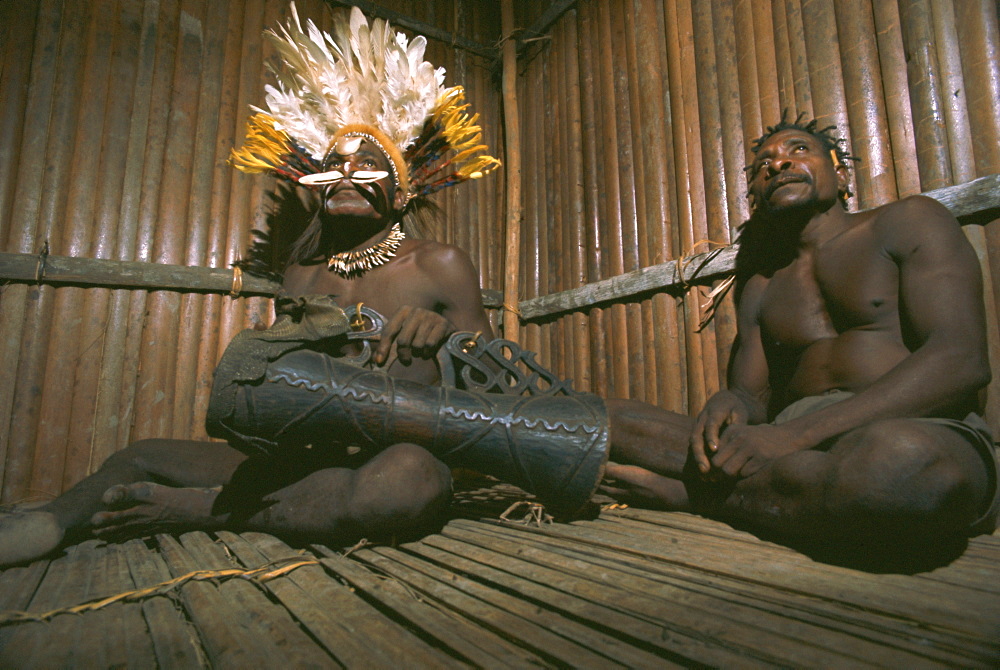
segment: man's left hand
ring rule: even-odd
[[[807,449],[809,445],[803,445],[797,432],[778,425],[761,424],[757,425],[729,425],[721,437],[717,450],[711,457],[712,469],[734,478],[744,478],[752,475],[769,463],[776,459],[794,452]]]
[[[393,342],[396,342],[396,355],[400,362],[407,366],[412,361],[413,357],[430,358],[434,356],[446,338],[456,331],[455,326],[446,318],[440,314],[423,308],[408,306],[403,306],[395,314],[384,328],[374,358],[375,364],[382,365],[387,361]]]

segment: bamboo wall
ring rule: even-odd
[[[522,275],[523,299],[549,294],[733,241],[737,226],[749,215],[742,168],[750,161],[750,141],[779,120],[785,108],[841,127],[853,153],[863,159],[856,169],[852,209],[872,207],[901,197],[1000,172],[1000,40],[996,0],[582,0],[553,27],[550,40],[534,43],[521,60],[519,99],[524,192]],[[522,327],[520,338],[541,353],[539,360],[601,395],[639,398],[682,413],[695,412],[723,382],[735,327],[730,299],[700,333],[705,289],[695,288],[675,296],[662,293],[624,304],[602,305]],[[983,263],[993,361],[1000,360],[996,313],[1000,290],[1000,223],[964,226]],[[991,386],[988,419],[1000,426],[1000,382]],[[518,24],[528,26],[541,9],[522,2]]]
[[[250,105],[263,103],[265,47],[260,34],[287,13],[287,0],[7,0],[0,9],[0,252],[40,253],[47,240],[51,254],[227,268],[247,247],[250,229],[264,227],[272,181],[239,173],[225,164],[230,148],[241,143]],[[130,441],[150,437],[205,438],[203,424],[212,371],[226,343],[242,328],[265,324],[272,318],[269,301],[166,291],[135,291],[10,284],[0,286],[0,368],[6,381],[0,385],[0,474],[3,502],[49,498],[65,489]],[[486,179],[441,197],[448,224],[443,237],[468,249],[485,274],[497,271],[499,179]],[[498,101],[487,60],[431,40],[427,58],[448,69],[447,83],[465,83],[473,106],[483,112],[490,144],[498,146]],[[380,4],[487,45],[496,42],[496,9],[489,4],[415,1]],[[299,13],[329,28],[331,12],[321,0],[298,0]]]
[[[548,39],[530,42],[520,56],[518,81],[523,221],[519,261],[522,300],[570,288],[729,242],[747,213],[742,174],[750,142],[787,107],[841,126],[859,157],[853,207],[862,208],[1000,171],[1000,42],[996,0],[580,0],[552,26]],[[266,51],[259,34],[287,12],[286,0],[10,0],[0,3],[0,251],[38,253],[47,240],[51,254],[226,267],[246,249],[251,229],[264,227],[272,181],[239,173],[224,165],[229,148],[240,142],[249,104],[262,102]],[[271,317],[268,301],[176,292],[93,289],[12,284],[0,286],[0,365],[8,381],[0,387],[0,502],[47,498],[68,487],[129,441],[155,436],[201,439],[212,369],[229,339],[243,327],[267,324]],[[539,361],[602,395],[640,398],[683,413],[695,411],[722,382],[734,329],[733,306],[727,301],[700,332],[704,287],[523,323],[510,337],[539,352]],[[470,250],[487,288],[503,289],[503,170],[495,176],[442,194],[443,238]],[[464,83],[496,156],[504,156],[498,63],[431,39],[428,57],[449,70],[448,83]],[[378,4],[488,46],[501,37],[497,3],[461,0],[380,0]],[[1000,298],[998,224],[965,226],[984,264],[994,361],[999,359],[995,305]],[[549,4],[516,0],[517,26],[530,26]],[[299,0],[300,13],[329,27],[329,14],[322,0]],[[991,387],[989,419],[997,427],[1000,379]]]

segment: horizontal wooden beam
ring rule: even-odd
[[[42,254],[0,253],[0,281],[61,285],[98,286],[121,289],[167,290],[227,294],[233,289],[234,275],[232,269],[171,265],[144,262],[70,257]],[[735,266],[736,244],[709,252],[685,257],[680,264],[675,260],[641,269],[573,289],[519,302],[518,308],[524,320],[537,319],[602,303],[626,299],[646,293],[680,288],[689,283],[704,283],[732,272]],[[959,218],[995,212],[1000,218],[1000,175],[990,175],[963,184],[924,193],[944,204]],[[278,283],[243,273],[240,296],[274,296],[280,287]],[[482,289],[483,304],[489,309],[503,308],[502,293],[496,290]]]
[[[676,290],[690,283],[704,283],[735,271],[736,244],[706,253],[684,257],[680,264],[675,260],[644,268],[568,290],[519,302],[519,309],[523,320],[539,319],[607,302],[618,301],[654,291]],[[923,194],[941,202],[957,217],[965,217],[1000,208],[1000,173],[979,178],[966,183],[930,191]]]
[[[576,0],[552,0],[542,14],[527,28],[523,31],[523,35],[521,39],[528,39],[537,38],[545,35],[553,24],[567,11],[576,4]]]
[[[234,288],[234,271],[230,269],[172,265],[133,261],[124,261],[39,254],[0,253],[0,279],[21,282],[154,290],[178,290],[192,292],[229,293]],[[277,283],[243,273],[241,296],[273,296],[280,287]]]
[[[409,29],[430,39],[436,40],[491,60],[499,59],[499,50],[494,46],[484,45],[418,20],[401,13],[383,7],[369,0],[327,0],[328,4],[344,6],[355,6],[362,10],[366,15],[381,18],[390,22],[395,27]]]
[[[210,293],[230,293],[234,287],[234,273],[232,269],[171,265],[144,262],[72,257],[42,254],[0,253],[0,280],[28,283],[38,283],[124,289],[167,290]],[[281,285],[266,279],[243,273],[239,296],[275,296]],[[482,293],[484,304],[489,308],[503,307],[501,291],[484,289]]]

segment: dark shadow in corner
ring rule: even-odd
[[[316,194],[293,186],[289,184],[279,182],[273,191],[268,191],[267,196],[271,201],[271,207],[266,217],[266,230],[255,229],[251,231],[251,244],[245,257],[233,264],[249,274],[280,283],[288,260],[291,245],[308,227],[316,213],[319,204]]]

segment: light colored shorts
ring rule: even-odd
[[[1000,515],[1000,486],[998,486],[998,475],[1000,468],[998,464],[997,449],[991,431],[981,416],[975,413],[971,413],[962,421],[944,418],[918,418],[913,420],[933,423],[949,427],[963,436],[976,450],[984,462],[989,482],[990,498],[984,512],[969,528],[968,536],[993,533],[997,526],[997,520]],[[838,390],[831,390],[821,395],[805,397],[789,405],[776,416],[772,423],[776,425],[804,416],[851,397],[854,393]]]

